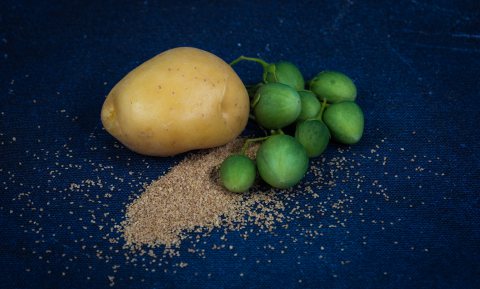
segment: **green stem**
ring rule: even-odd
[[[261,82],[259,83],[250,85],[246,85],[247,93],[248,91],[249,98],[253,99],[258,89],[263,83]]]
[[[316,119],[321,120],[319,121],[323,121],[322,119],[324,110],[325,110],[328,105],[326,99],[324,99],[322,103],[321,108],[319,112],[316,117]]]
[[[275,80],[275,82],[278,82],[278,80],[276,72],[276,66],[274,65],[269,65],[268,67],[264,67],[263,80],[266,84],[267,80],[266,79],[268,73],[272,74]]]
[[[251,107],[252,109],[255,108],[255,107],[259,101],[261,96],[261,95],[259,92],[258,94],[256,93],[253,98],[251,102]]]
[[[246,139],[244,144],[241,150],[241,154],[245,155],[246,151],[251,143],[265,140],[271,136],[265,136],[267,137],[262,137]]]
[[[306,83],[306,88],[307,86],[310,91],[311,89],[311,85],[313,81],[313,80],[314,79],[310,80]]]
[[[310,90],[306,89],[300,89],[302,90],[297,90],[297,92],[309,92],[314,93]]]
[[[271,132],[271,135],[283,135],[285,134],[283,130],[280,128],[281,129],[271,130],[270,134]]]
[[[244,60],[257,62],[257,63],[261,64],[265,71],[269,65],[269,63],[268,63],[263,60],[259,58],[247,57],[242,55],[230,63],[231,66],[235,65],[237,63]]]

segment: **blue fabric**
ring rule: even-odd
[[[112,285],[118,288],[480,288],[480,172],[479,146],[480,99],[480,3],[476,1],[283,1],[123,1],[4,1],[0,6],[0,288],[100,288]],[[122,219],[126,205],[143,184],[155,179],[183,157],[159,158],[142,157],[127,150],[101,129],[99,114],[104,97],[115,83],[134,67],[160,52],[176,46],[191,46],[204,49],[230,61],[241,55],[261,57],[268,61],[288,60],[299,65],[307,80],[323,69],[339,70],[352,77],[358,88],[358,102],[365,112],[366,128],[362,142],[350,148],[333,143],[324,154],[326,161],[343,156],[352,167],[338,173],[337,187],[317,191],[319,198],[301,197],[298,204],[325,204],[326,214],[315,213],[311,219],[299,217],[291,221],[288,229],[280,229],[272,234],[258,233],[245,240],[236,233],[229,233],[227,242],[219,239],[223,232],[218,230],[197,247],[205,249],[206,259],[187,252],[187,247],[181,247],[181,255],[160,266],[151,263],[152,257],[140,257],[135,265],[125,260],[122,242],[113,245],[107,238],[117,236],[114,230],[105,237],[115,223]],[[235,68],[246,84],[259,81],[261,70],[255,64],[240,63]],[[306,230],[311,225],[325,224],[316,237],[307,237]],[[335,209],[334,203],[343,193],[350,198],[343,208]],[[225,244],[227,249],[211,250],[213,244]],[[189,264],[184,269],[174,265],[181,261]],[[247,133],[255,132],[255,126],[249,126]]]

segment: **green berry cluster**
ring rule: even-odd
[[[308,169],[309,159],[320,156],[326,149],[331,139],[344,144],[355,144],[362,138],[364,127],[364,116],[362,110],[355,102],[357,94],[356,86],[350,78],[344,74],[336,71],[323,71],[318,74],[306,84],[303,76],[298,67],[287,61],[268,63],[258,58],[241,56],[231,63],[232,66],[240,61],[252,61],[261,64],[263,68],[262,82],[249,88],[249,94],[251,98],[251,118],[266,132],[266,136],[246,140],[241,152],[227,157],[220,166],[220,179],[223,186],[228,190],[234,192],[246,192],[254,183],[258,172],[261,179],[274,188],[289,188],[301,181]],[[249,158],[245,152],[249,145],[254,142],[261,142],[255,161]],[[294,131],[288,134],[288,128]]]

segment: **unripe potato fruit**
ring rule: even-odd
[[[256,158],[257,162],[257,166],[259,174],[264,181],[273,187],[284,189],[291,187],[301,181],[308,169],[309,161],[307,153],[304,147],[292,136],[279,134],[271,136],[261,144],[257,152]]]
[[[323,115],[323,120],[327,126],[333,138],[337,141],[344,144],[354,144],[360,141],[362,137],[364,129],[364,114],[360,107],[354,102],[343,102],[339,103],[331,104],[325,111]]]

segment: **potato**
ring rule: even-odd
[[[220,58],[206,51],[189,47],[180,47],[165,51],[135,68],[116,84],[108,95],[102,107],[101,116],[103,125],[108,132],[131,150],[141,154],[153,156],[170,156],[192,150],[210,148],[226,144],[238,136],[246,126],[249,115],[249,98],[245,87],[241,80],[231,67]]]

